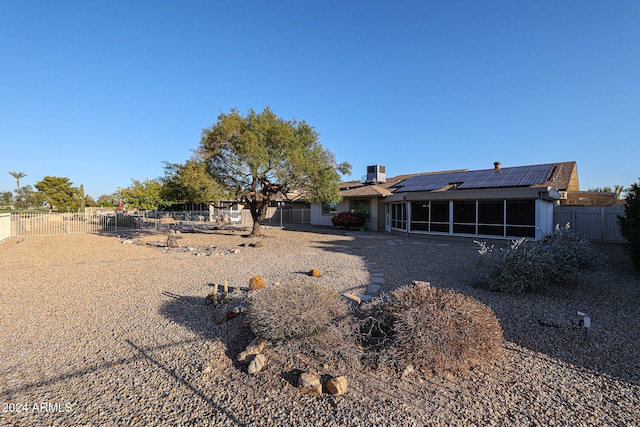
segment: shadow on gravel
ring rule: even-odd
[[[237,296],[242,294],[237,292],[230,294],[231,298],[228,304],[222,305],[207,304],[205,297],[187,296],[179,295],[164,291],[163,296],[170,298],[162,304],[159,310],[160,315],[187,328],[199,336],[209,340],[218,340],[225,345],[227,355],[238,369],[242,366],[236,362],[237,355],[245,349],[253,337],[250,329],[243,326],[246,314],[242,313],[228,320],[220,322],[221,318],[235,307],[245,304],[241,297]]]
[[[167,374],[178,383],[188,389],[214,409],[225,414],[225,415],[237,425],[243,426],[246,424],[241,422],[238,418],[224,408],[215,403],[214,401],[199,389],[193,385],[183,376],[160,361],[151,356],[147,350],[137,345],[128,339],[126,339],[127,344],[134,348],[141,356],[143,358]]]

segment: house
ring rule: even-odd
[[[366,229],[421,234],[454,235],[499,238],[514,238],[523,237],[537,239],[553,230],[553,206],[570,191],[578,191],[579,187],[576,162],[565,162],[509,167],[502,168],[500,162],[495,162],[493,168],[478,170],[458,170],[405,175],[387,179],[383,166],[368,167],[367,178],[361,182],[346,182],[341,185],[342,203],[335,205],[313,205],[311,213],[312,224],[331,225],[330,219],[336,212],[347,211],[362,213],[367,218]]]

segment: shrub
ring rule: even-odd
[[[286,358],[293,358],[298,354],[311,355],[320,360],[333,362],[340,361],[353,365],[359,358],[359,351],[355,344],[355,323],[349,313],[349,308],[336,291],[314,282],[293,283],[279,285],[261,290],[251,297],[248,312],[252,330],[257,337],[271,341],[278,349],[278,354]]]
[[[506,249],[494,250],[494,246],[489,246],[483,242],[474,241],[480,246],[479,252],[481,256],[479,266],[484,272],[489,289],[499,291],[508,291],[517,293],[537,289],[548,284],[565,284],[574,279],[581,270],[594,267],[599,261],[590,243],[585,239],[575,235],[570,229],[570,225],[566,224],[562,229],[558,225],[553,232],[542,239],[534,242],[523,239],[512,241]]]
[[[366,218],[364,216],[354,213],[346,212],[342,212],[335,215],[331,220],[333,225],[336,226],[346,228],[359,228],[364,226],[366,222]]]
[[[501,326],[490,308],[471,297],[446,289],[431,287],[427,282],[414,282],[414,285],[400,288],[378,300],[363,306],[362,311],[365,316],[361,323],[361,337],[363,342],[370,351],[367,361],[378,366],[388,366],[401,370],[410,365],[417,369],[440,373],[447,372],[464,373],[501,355],[504,341]]]
[[[640,184],[634,183],[631,187],[626,190],[626,202],[624,208],[625,216],[618,216],[618,223],[620,227],[621,234],[625,240],[624,246],[632,261],[635,267],[640,271]]]

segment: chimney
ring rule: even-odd
[[[501,168],[501,163],[499,162],[494,162],[494,171],[496,172],[500,172]]]

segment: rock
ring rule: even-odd
[[[341,376],[339,377],[333,378],[324,383],[328,393],[335,396],[339,395],[343,395],[347,390],[347,380],[345,376]]]
[[[178,248],[179,246],[179,245],[175,236],[173,235],[169,235],[167,238],[166,242],[166,246],[170,248]]]
[[[322,385],[320,376],[316,373],[312,372],[304,372],[299,376],[298,381],[298,386],[302,392],[310,394],[318,395],[322,395]]]
[[[406,379],[412,375],[415,371],[413,365],[409,365],[402,371],[404,372],[400,375],[402,379]]]
[[[259,372],[263,369],[266,364],[267,360],[265,355],[263,354],[257,354],[253,359],[249,365],[248,369],[248,373],[253,375]]]
[[[265,288],[265,283],[261,276],[255,276],[250,279],[249,284],[249,290],[256,290]]]
[[[255,338],[247,347],[244,351],[240,353],[237,359],[238,362],[248,364],[253,360],[254,356],[262,353],[266,345],[266,341],[259,341]]]
[[[216,323],[220,324],[226,321],[229,310],[227,304],[224,304],[217,309],[215,316]]]

